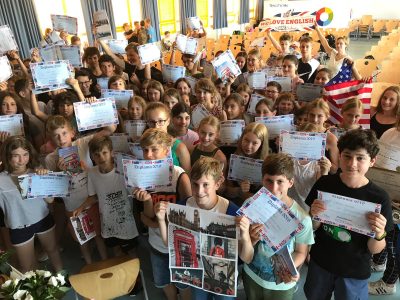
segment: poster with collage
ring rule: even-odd
[[[168,236],[170,263],[170,269],[171,281],[175,282],[179,282],[199,288],[211,293],[230,296],[236,296],[237,284],[236,274],[237,270],[238,250],[238,231],[235,221],[235,217],[191,207],[173,204],[169,204],[167,214],[169,223],[168,228]]]

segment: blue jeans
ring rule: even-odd
[[[214,294],[201,289],[192,287],[192,299],[195,300],[231,300],[236,298],[227,296]]]

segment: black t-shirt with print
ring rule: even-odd
[[[347,278],[366,279],[370,278],[370,263],[371,253],[369,252],[367,244],[369,237],[358,233],[334,226],[322,223],[315,233],[315,243],[312,247],[310,253],[311,257],[319,266],[336,275]],[[310,206],[314,200],[318,198],[317,193],[321,191],[353,198],[370,202],[381,204],[381,214],[387,219],[386,232],[393,230],[393,225],[391,203],[389,196],[385,191],[370,181],[369,183],[360,188],[351,188],[345,185],[338,174],[321,177],[313,186],[306,200],[306,204]]]
[[[131,64],[127,62],[125,62],[125,66],[124,71],[125,72],[128,74],[129,78],[135,73],[139,80],[142,82],[145,80],[145,69],[143,69],[139,70],[136,66]],[[163,83],[163,79],[162,72],[156,68],[155,67],[151,67],[150,71],[151,73],[151,79],[156,80],[162,83]]]

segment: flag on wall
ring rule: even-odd
[[[351,69],[352,65],[344,61],[339,73],[324,86],[325,93],[324,94],[324,98],[328,103],[330,110],[330,116],[329,121],[333,124],[338,124],[342,122],[341,108],[347,99],[355,97],[360,99],[363,104],[363,113],[359,121],[359,124],[366,129],[370,128],[370,108],[372,88],[372,78],[367,82],[359,80],[351,80],[352,76],[352,72]]]

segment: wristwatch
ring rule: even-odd
[[[385,230],[382,235],[379,237],[375,236],[375,240],[380,241],[381,241],[386,237],[387,233]]]

